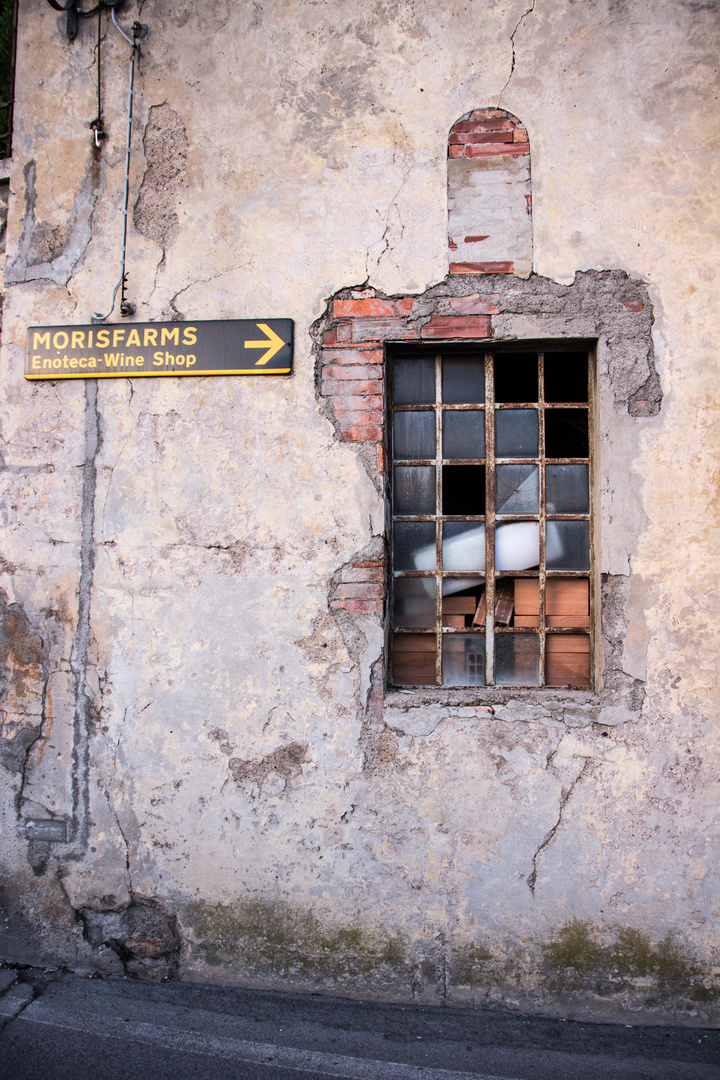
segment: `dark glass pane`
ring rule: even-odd
[[[393,493],[394,513],[399,514],[434,514],[436,502],[436,475],[434,466],[396,466],[393,471]]]
[[[539,435],[538,414],[536,410],[511,410],[496,410],[495,415],[495,458],[512,457],[537,457],[539,452]]]
[[[454,634],[443,636],[442,669],[442,684],[448,686],[485,686],[485,637],[481,634],[470,635]]]
[[[483,411],[469,410],[467,411],[447,411],[443,413],[443,457],[447,459],[457,458],[462,459],[485,458],[485,416]]]
[[[435,411],[422,412],[398,412],[394,413],[393,430],[393,456],[395,460],[435,459]]]
[[[485,465],[445,465],[442,471],[442,514],[447,515],[483,515],[485,511]]]
[[[557,403],[571,402],[584,403],[588,402],[588,355],[586,351],[544,353],[544,396],[546,402]]]
[[[553,409],[545,411],[545,453],[547,458],[584,458],[589,456],[588,414],[586,409]]]
[[[589,545],[589,521],[552,521],[546,523],[546,560],[548,569],[588,570],[590,566]]]
[[[464,572],[469,571],[485,571],[485,526],[474,523],[454,522],[445,522],[443,526],[442,539],[442,564],[443,570]]]
[[[577,465],[546,465],[546,508],[549,513],[589,513],[589,470],[587,465]]]
[[[499,685],[526,685],[533,686],[539,684],[539,638],[533,634],[496,634],[495,639],[495,682]]]
[[[539,512],[539,467],[535,465],[516,465],[497,465],[496,470],[496,514],[522,514]]]
[[[512,354],[495,357],[494,363],[495,400],[500,403],[538,402],[538,362],[536,353],[528,354]]]
[[[435,360],[431,357],[420,357],[416,358],[399,358],[394,361],[393,368],[393,403],[397,405],[431,404],[435,402]]]
[[[395,627],[430,627],[436,625],[436,578],[396,578],[393,585],[394,603],[393,619]]]
[[[401,685],[431,685],[435,684],[436,664],[436,639],[433,635],[423,634],[393,634],[393,651],[392,682]]]
[[[393,529],[393,566],[395,570],[432,571],[436,568],[435,533],[435,522],[396,522]]]
[[[477,404],[484,403],[485,397],[485,381],[484,362],[479,359],[471,359],[465,360],[452,357],[444,357],[442,364],[442,388],[443,402],[447,404]]]

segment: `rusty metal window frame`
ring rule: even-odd
[[[534,690],[547,686],[554,691],[565,688],[593,691],[597,685],[596,643],[597,601],[596,567],[595,462],[596,396],[595,341],[584,340],[521,341],[510,344],[476,345],[449,342],[428,347],[391,347],[387,348],[386,448],[390,469],[389,544],[389,686],[404,689],[491,689]],[[539,526],[539,568],[495,573],[495,476],[497,464],[538,465],[539,513],[502,515],[501,521],[537,521]],[[442,625],[442,579],[456,577],[463,572],[443,569],[442,555],[443,523],[449,520],[485,523],[485,574],[467,571],[485,580],[485,626],[457,628]],[[545,353],[585,352],[587,357],[588,404],[544,401],[544,375]],[[443,465],[481,465],[485,466],[485,515],[442,514]],[[495,622],[495,577],[536,579],[539,583],[538,627],[501,626]],[[545,458],[545,412],[573,408],[586,411],[588,420],[588,458]],[[538,683],[495,682],[495,639],[506,634],[534,635],[539,638]],[[538,456],[495,459],[495,417],[498,412],[511,409],[533,409],[538,411]],[[546,564],[546,524],[553,521],[587,521],[589,526],[589,565],[587,569],[549,569]],[[435,523],[436,562],[434,571],[395,570],[394,562],[394,526],[396,520]],[[485,640],[485,684],[443,684],[443,638],[454,635],[477,635]],[[546,510],[546,465],[584,464],[588,466],[588,513],[556,513]],[[393,488],[395,466],[410,463],[435,467],[435,514],[395,514]],[[588,628],[550,626],[546,617],[546,584],[549,579],[588,579],[589,611]],[[442,458],[443,416],[447,411],[485,411],[485,457],[462,459]],[[589,637],[589,682],[559,684],[546,682],[546,641],[563,635]],[[538,364],[538,401],[495,403],[495,358],[506,358],[535,352]],[[394,361],[400,358],[433,355],[435,368],[435,402],[413,405],[394,405],[392,394]],[[447,355],[484,359],[485,403],[445,404],[442,398],[442,360]],[[394,625],[395,583],[399,578],[435,579],[436,606],[434,627],[406,627]],[[430,412],[435,412],[435,456],[431,459],[395,459],[392,444],[394,415],[399,412]],[[435,636],[435,683],[395,682],[393,678],[395,636],[416,635]]]
[[[0,116],[5,118],[0,120],[0,147],[0,159],[7,159],[11,157],[14,113],[14,98],[17,42],[18,0],[10,0],[8,6],[12,8],[12,17],[8,79],[8,99],[0,104]]]

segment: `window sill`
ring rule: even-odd
[[[405,689],[390,687],[385,690],[384,705],[389,708],[408,708],[434,706],[455,708],[462,707],[496,709],[510,704],[535,705],[550,711],[580,705],[597,708],[602,704],[600,694],[590,689],[570,689],[542,687],[532,688],[497,687],[483,688],[416,687]]]

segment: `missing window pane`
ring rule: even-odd
[[[588,353],[583,351],[570,351],[566,352],[546,352],[544,358],[544,396],[547,403],[586,403],[588,399]]]
[[[442,467],[442,514],[450,515],[482,516],[485,512],[486,500],[485,477],[485,465],[447,465]]]
[[[553,409],[545,411],[545,452],[547,458],[585,458],[589,456],[588,414],[586,409]]]
[[[494,376],[495,400],[499,403],[529,403],[538,401],[538,360],[536,352],[526,354],[510,354],[496,357],[494,361]]]

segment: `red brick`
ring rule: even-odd
[[[381,341],[387,339],[400,339],[417,338],[418,334],[416,329],[407,325],[404,319],[398,318],[378,318],[356,319],[353,324],[353,338],[354,342],[367,341]]]
[[[476,120],[465,121],[455,124],[452,129],[452,133],[459,132],[466,132],[470,133],[497,130],[512,130],[516,128],[516,123],[507,119],[497,119],[492,121],[488,120],[484,121]]]
[[[405,297],[394,301],[398,314],[407,316],[411,314],[415,303],[415,297]]]
[[[353,563],[353,568],[361,568],[384,567],[384,559],[375,559],[377,560],[360,561]]]
[[[509,121],[507,117],[502,110],[489,108],[485,109],[481,109],[473,110],[469,118],[472,121],[479,121],[495,119],[501,119],[514,124],[514,121]]]
[[[638,299],[639,300],[621,301],[622,304],[627,310],[635,312],[639,312],[643,310],[643,301]]]
[[[323,394],[339,399],[346,400],[348,396],[356,397],[366,400],[370,397],[377,397],[382,401],[382,385],[378,380],[366,381],[340,381],[329,379],[323,381],[322,388]]]
[[[393,301],[376,298],[367,298],[365,299],[343,299],[334,301],[334,315],[339,318],[350,318],[368,316],[393,316],[397,313]]]
[[[383,406],[383,399],[381,395],[365,395],[345,394],[341,392],[334,395],[335,412],[349,412],[357,410],[381,410]]]
[[[494,130],[474,133],[466,133],[458,138],[466,145],[497,143],[513,143],[513,131],[509,130],[505,131]]]
[[[350,323],[339,323],[336,328],[336,340],[339,342],[350,341],[352,336],[352,328]]]
[[[382,425],[383,419],[383,415],[381,410],[336,410],[337,419],[343,429],[364,426]]]
[[[526,129],[517,126],[513,133],[513,142],[528,142],[528,137]]]
[[[358,599],[362,600],[381,599],[383,594],[383,587],[381,583],[343,583],[337,586],[333,594],[333,599]]]
[[[504,273],[513,273],[514,267],[513,262],[485,262],[451,263],[449,268],[450,274],[458,274],[481,273],[485,274]]]
[[[477,145],[468,145],[466,148],[466,156],[471,158],[489,156],[529,154],[528,143],[485,143]]]
[[[382,474],[386,472],[386,458],[384,446],[380,443],[377,444],[377,464],[378,472]]]
[[[362,349],[354,345],[340,347],[323,350],[323,361],[325,365],[332,364],[383,364],[383,349]]]
[[[467,315],[463,316],[433,316],[430,321],[422,327],[422,338],[443,338],[447,339],[462,338],[486,338],[491,336],[491,318],[487,315]]]
[[[360,426],[347,429],[343,429],[342,433],[345,441],[369,441],[379,442],[382,438],[382,429],[378,426]]]
[[[449,145],[448,152],[448,157],[451,159],[456,159],[465,157],[465,149],[464,145],[456,145],[452,144],[454,145]]]
[[[374,600],[331,600],[330,607],[334,609],[343,608],[352,613],[357,614],[374,614],[381,615],[383,608],[382,601]]]
[[[474,243],[483,241],[490,237],[487,235],[471,235],[465,237],[465,243]]]
[[[323,367],[323,377],[334,378],[332,379],[360,381],[361,380],[377,380],[381,378],[382,374],[382,369],[380,365],[376,364],[348,364],[344,365],[333,364]]]
[[[381,564],[373,564],[369,566],[347,569],[343,570],[342,576],[343,582],[366,582],[382,582],[384,579],[384,566]]]
[[[450,305],[453,310],[460,314],[495,314],[499,312],[499,294],[473,294],[466,297],[456,298],[450,299]]]
[[[323,345],[331,345],[337,343],[336,328],[334,327],[323,332]]]
[[[450,250],[457,250],[457,245],[453,239],[449,238],[448,241],[448,246]]]

